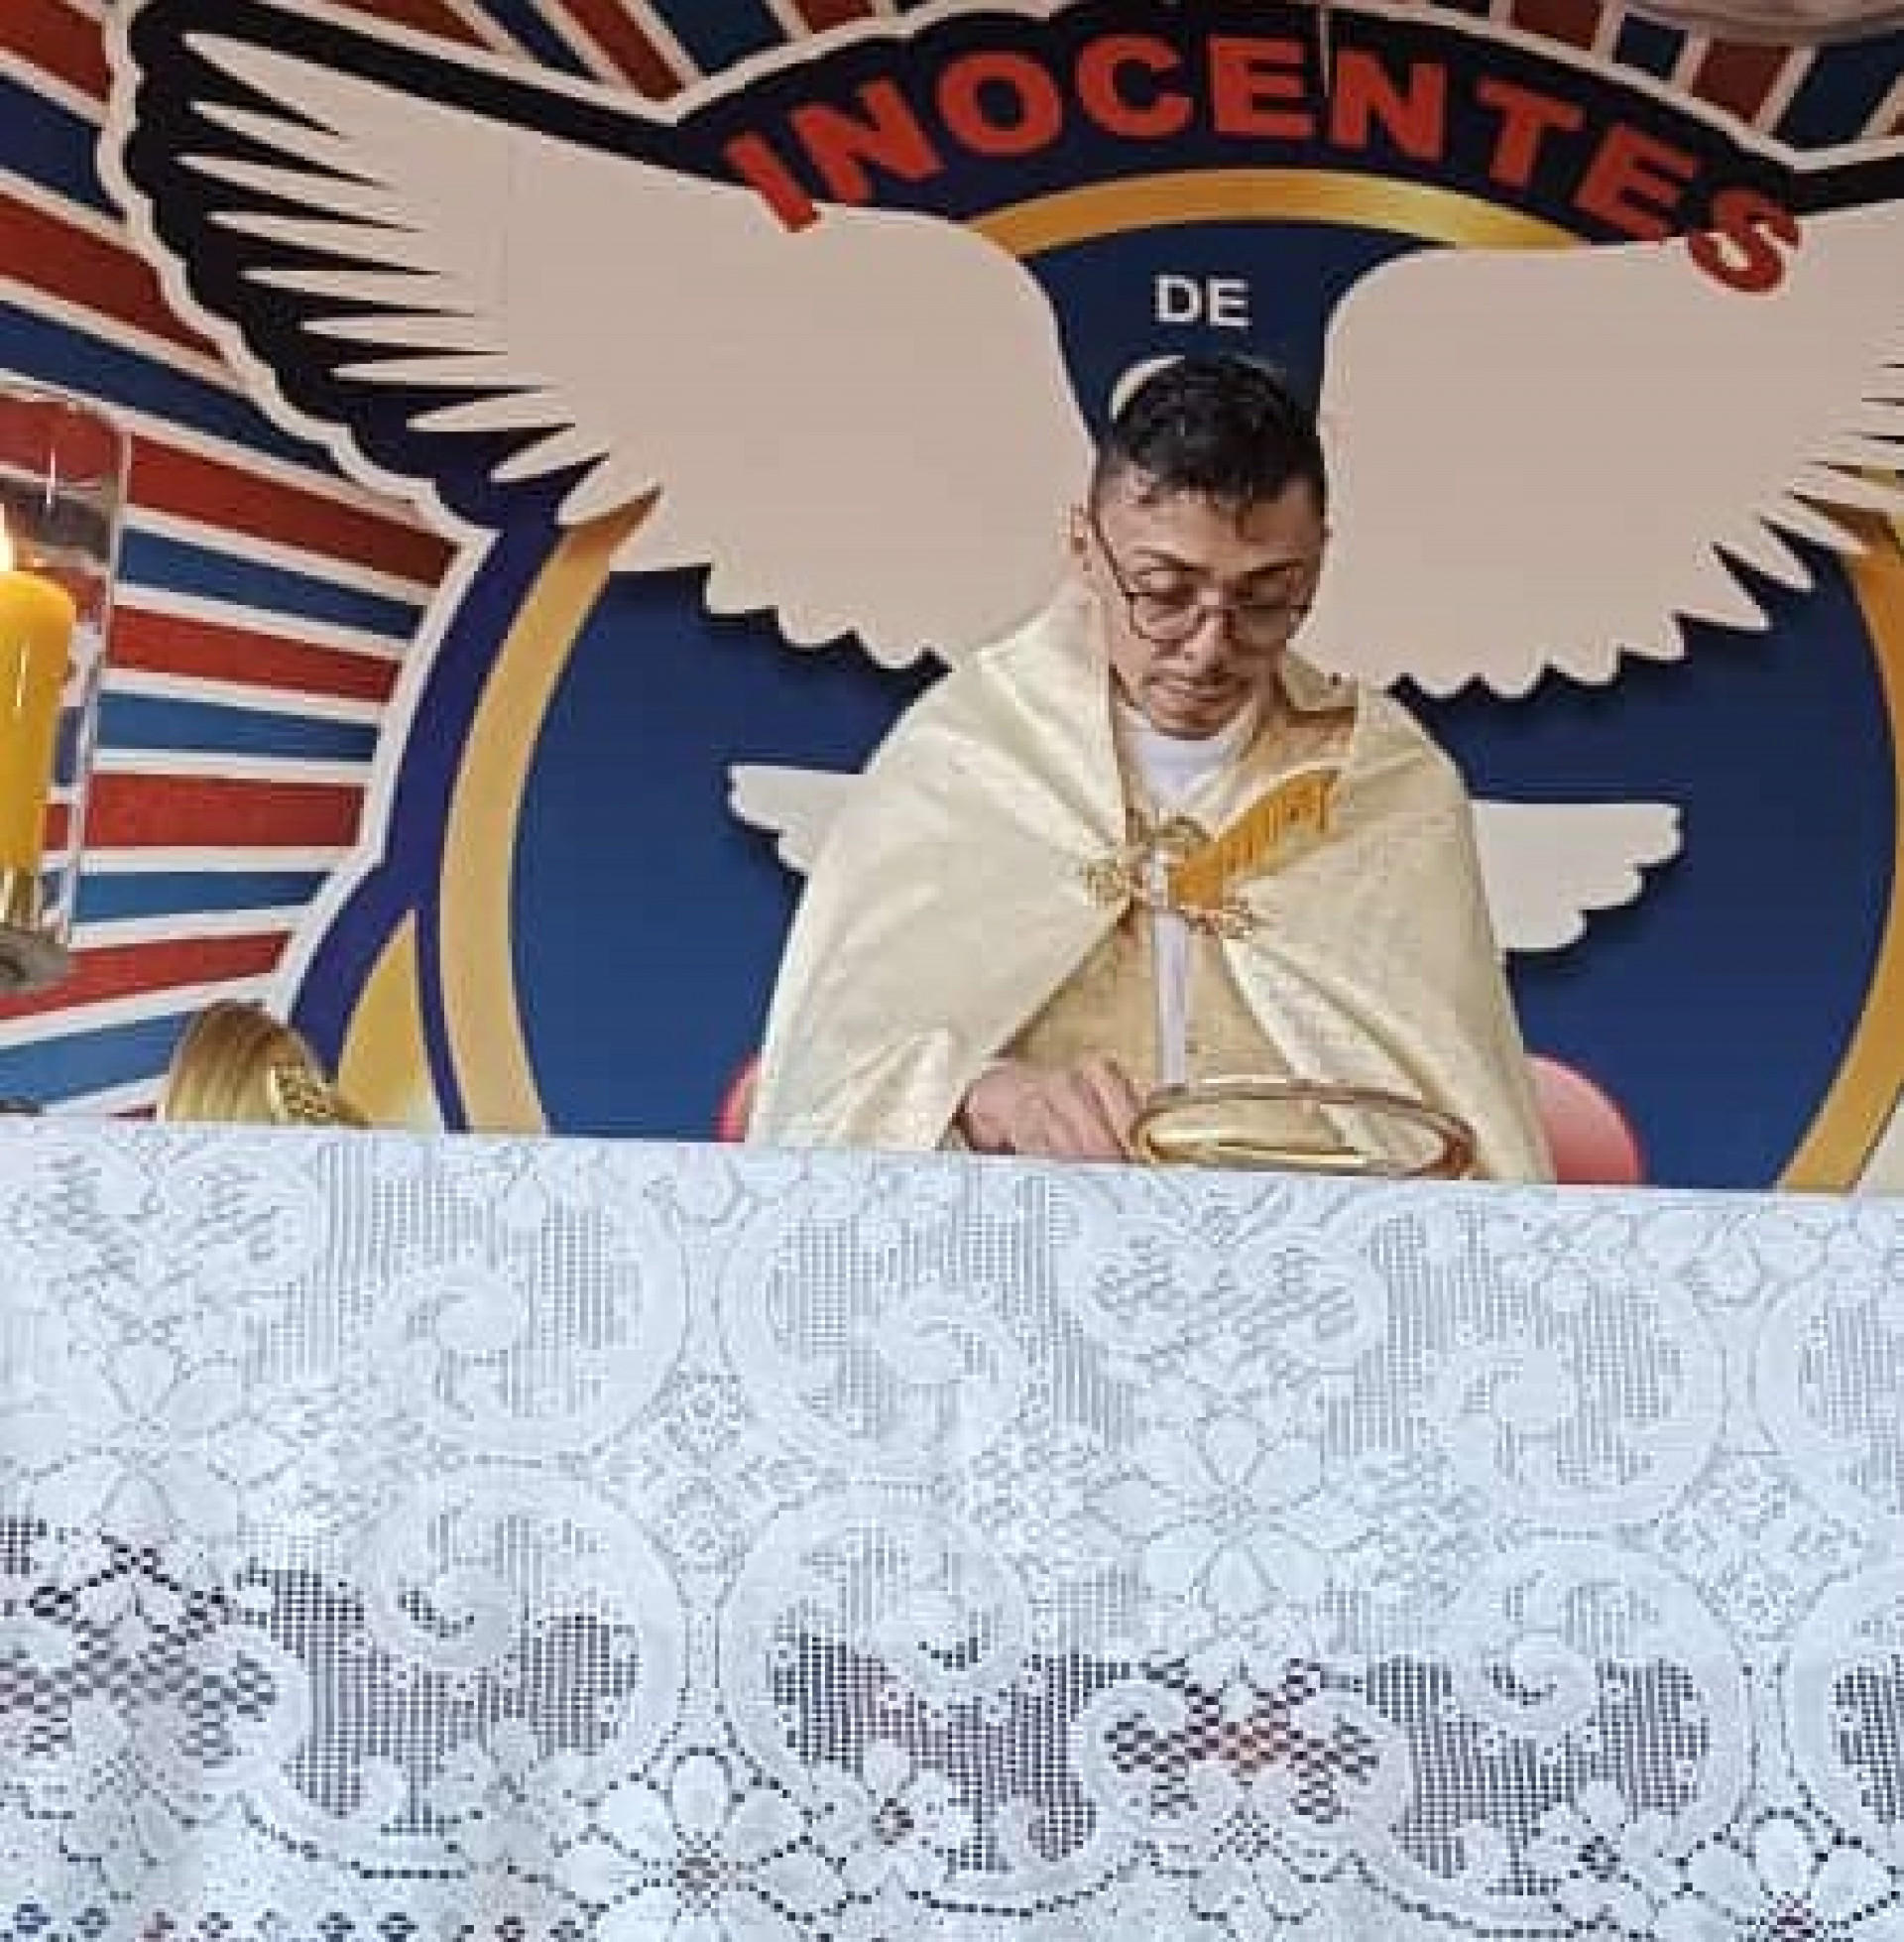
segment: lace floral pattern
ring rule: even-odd
[[[1895,1203],[1421,1188],[589,1144],[68,1127],[43,1121],[0,1129],[0,1940],[823,1942],[1592,1937],[1638,1942],[1904,1942],[1904,1217]]]

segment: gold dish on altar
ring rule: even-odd
[[[292,1126],[367,1126],[367,1118],[340,1094],[302,1036],[256,1004],[221,1000],[196,1017],[175,1049],[158,1107],[158,1118],[168,1122],[218,1122]]]
[[[1471,1175],[1477,1148],[1473,1131],[1458,1117],[1406,1095],[1374,1088],[1303,1079],[1224,1076],[1159,1088],[1150,1095],[1130,1133],[1133,1156],[1147,1163],[1399,1179],[1461,1179]]]

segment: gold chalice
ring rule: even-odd
[[[195,1018],[175,1050],[158,1107],[158,1118],[170,1122],[220,1122],[277,1125],[365,1127],[366,1117],[337,1091],[303,1037],[257,1005],[221,1000]]]
[[[1476,1153],[1475,1134],[1460,1118],[1406,1095],[1375,1088],[1303,1079],[1241,1075],[1216,1077],[1159,1088],[1149,1096],[1130,1133],[1133,1154],[1144,1163],[1304,1172],[1395,1179],[1461,1179],[1471,1174]]]

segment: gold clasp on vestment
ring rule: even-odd
[[[1133,815],[1130,836],[1104,857],[1081,864],[1081,875],[1088,895],[1103,908],[1120,909],[1128,905],[1174,913],[1193,929],[1224,937],[1244,937],[1256,927],[1256,915],[1238,899],[1226,897],[1215,903],[1181,898],[1172,887],[1184,864],[1210,850],[1211,835],[1192,819],[1180,815],[1159,820]]]

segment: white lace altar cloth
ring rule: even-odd
[[[869,1938],[1641,1937],[1875,1942],[1904,1931],[1904,1207],[1891,1201],[1426,1188],[657,1147],[14,1124],[0,1138],[0,1926],[7,1942]]]

